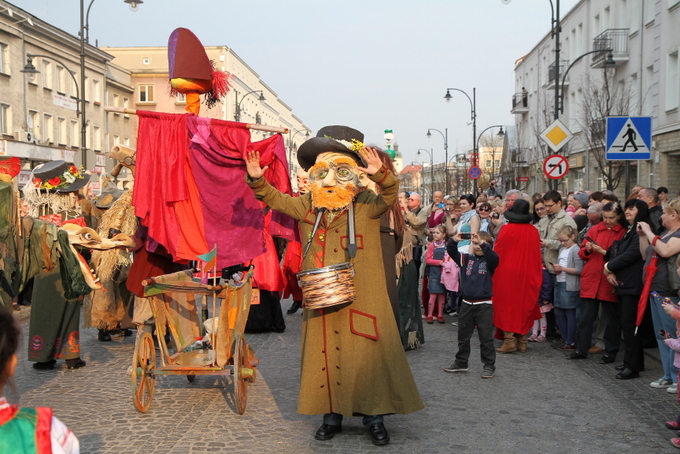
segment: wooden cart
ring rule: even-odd
[[[243,414],[246,408],[248,385],[255,381],[258,362],[251,346],[246,343],[244,331],[250,307],[252,270],[246,273],[239,283],[232,282],[222,285],[205,285],[192,281],[190,270],[146,279],[143,284],[155,321],[155,334],[158,344],[161,365],[157,364],[154,338],[149,329],[138,331],[132,364],[132,386],[135,407],[142,413],[148,410],[153,397],[156,377],[166,375],[186,375],[189,382],[193,382],[196,375],[208,375],[233,376],[235,406],[239,414]],[[210,336],[210,348],[196,349],[197,340],[202,336],[195,299],[196,295],[203,295],[203,303],[206,304],[208,296],[212,296],[212,314],[219,314],[217,327]],[[166,333],[171,339],[171,343],[166,342]]]

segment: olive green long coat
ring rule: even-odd
[[[302,269],[307,270],[344,262],[353,262],[355,273],[356,300],[352,303],[319,310],[304,309],[301,358],[301,376],[298,412],[302,414],[316,414],[337,413],[347,416],[359,415],[406,414],[422,409],[423,405],[403,349],[386,289],[380,241],[380,216],[395,202],[398,192],[398,179],[389,171],[383,168],[370,178],[381,187],[381,196],[369,191],[364,191],[355,197],[356,241],[358,250],[355,258],[351,260],[347,251],[348,237],[347,211],[328,222],[327,218],[322,221],[307,255],[303,260]],[[272,208],[299,220],[303,249],[311,233],[317,212],[311,207],[311,194],[300,197],[291,197],[277,191],[263,178],[248,182],[258,198]]]

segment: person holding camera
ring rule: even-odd
[[[490,199],[499,195],[499,193],[496,187],[496,180],[492,179],[489,184],[489,187],[486,192],[487,197]]]
[[[476,200],[472,194],[466,194],[461,196],[458,202],[461,212],[460,218],[455,230],[459,234],[463,233],[472,234],[479,232],[480,224],[480,218],[475,209],[476,204]],[[458,243],[458,247],[461,253],[465,254],[469,252],[470,238],[459,241]]]

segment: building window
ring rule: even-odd
[[[0,104],[0,134],[5,135],[10,135],[11,127],[11,110],[10,105],[2,103],[4,104]]]
[[[93,137],[92,141],[93,145],[93,149],[98,151],[101,150],[101,128],[97,126],[93,126]]]
[[[640,20],[640,9],[639,0],[631,0],[630,3],[631,7],[630,22],[630,29],[629,33],[631,34],[635,33],[639,30]],[[625,21],[620,24],[625,24]]]
[[[79,147],[80,141],[80,129],[78,121],[74,120],[71,120],[70,128],[71,130],[71,146],[74,147]]]
[[[150,103],[154,102],[154,84],[146,84],[144,85],[139,85],[139,99],[138,97],[140,103]]]
[[[148,58],[143,58],[142,62],[144,66],[145,65],[149,65],[150,63],[150,59]]]
[[[125,109],[128,109],[129,107],[129,99],[125,97],[123,99],[123,106],[121,106]]]
[[[32,110],[28,112],[28,131],[32,136],[32,140],[40,140],[40,133],[39,135],[40,127],[40,117],[38,112]]]
[[[644,4],[644,21],[645,25],[646,25],[654,21],[655,17],[655,2],[649,1],[645,1]]]
[[[80,88],[84,91],[81,91],[81,96],[84,100],[89,101],[91,98],[91,88],[89,83],[89,79],[86,75],[85,77],[83,87]]]
[[[63,118],[57,118],[57,133],[58,131],[57,140],[58,144],[65,146],[68,142],[68,132],[66,120]]]
[[[492,160],[487,159],[485,163],[485,167],[490,168],[492,164]]]
[[[47,89],[52,89],[53,83],[53,78],[52,67],[51,62],[43,59],[42,62],[42,69],[43,87]]]
[[[118,135],[113,135],[113,144],[116,145],[120,143],[120,139]]]
[[[114,93],[113,95],[112,93],[112,105],[115,107],[119,107],[120,105],[120,99],[119,95]]]
[[[643,101],[643,109],[642,114],[645,116],[651,116],[653,111],[653,88],[654,80],[653,82],[654,72],[653,65],[649,65],[651,66],[646,67],[645,71],[643,75],[643,83],[644,91],[642,95]]]
[[[66,79],[67,75],[66,71],[64,67],[58,66],[56,67],[57,75],[57,92],[58,92],[62,94],[66,94],[67,88],[67,83]]]
[[[123,145],[128,146],[129,148],[130,144],[130,139],[131,138],[128,137],[124,138]]]
[[[9,74],[9,46],[4,43],[0,43],[0,72],[4,74]]]
[[[93,79],[92,82],[92,93],[93,101],[96,103],[101,104],[101,98],[100,85],[98,80]]]
[[[43,143],[54,143],[54,136],[53,119],[52,115],[48,114],[44,114],[43,119]]]
[[[176,103],[179,104],[186,104],[186,94],[184,93],[178,93],[176,99]]]
[[[673,110],[678,108],[679,102],[680,78],[680,71],[678,57],[678,52],[677,50],[668,55],[667,64],[666,93],[666,110],[668,111]]]

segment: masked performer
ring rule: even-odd
[[[301,167],[309,172],[311,192],[300,197],[293,197],[280,193],[263,178],[264,170],[260,166],[258,153],[249,153],[246,160],[249,184],[257,197],[269,206],[298,220],[303,247],[302,272],[350,262],[353,266],[356,297],[353,302],[312,309],[308,307],[310,297],[305,294],[301,359],[301,378],[298,412],[302,414],[324,414],[323,423],[314,435],[317,440],[328,440],[341,431],[343,416],[361,415],[375,445],[388,444],[389,437],[384,425],[383,414],[406,414],[422,409],[423,405],[403,350],[386,288],[380,240],[380,217],[395,203],[398,192],[398,179],[383,166],[376,152],[363,146],[363,133],[344,126],[329,126],[321,129],[315,137],[302,144],[298,152],[298,161]],[[381,189],[380,196],[369,190],[356,194],[358,171],[364,171]]]
[[[74,193],[85,186],[89,180],[89,175],[81,173],[79,169],[62,161],[51,161],[33,169],[33,179],[22,189],[31,207],[30,215],[36,219],[27,235],[32,253],[38,255],[33,266],[39,269],[34,280],[33,299],[29,332],[28,358],[36,369],[53,369],[58,358],[64,359],[69,369],[75,369],[85,366],[85,361],[80,359],[80,344],[79,331],[81,296],[91,293],[91,281],[86,283],[81,260],[70,246],[68,233],[58,227],[69,221],[84,227],[84,222]]]

